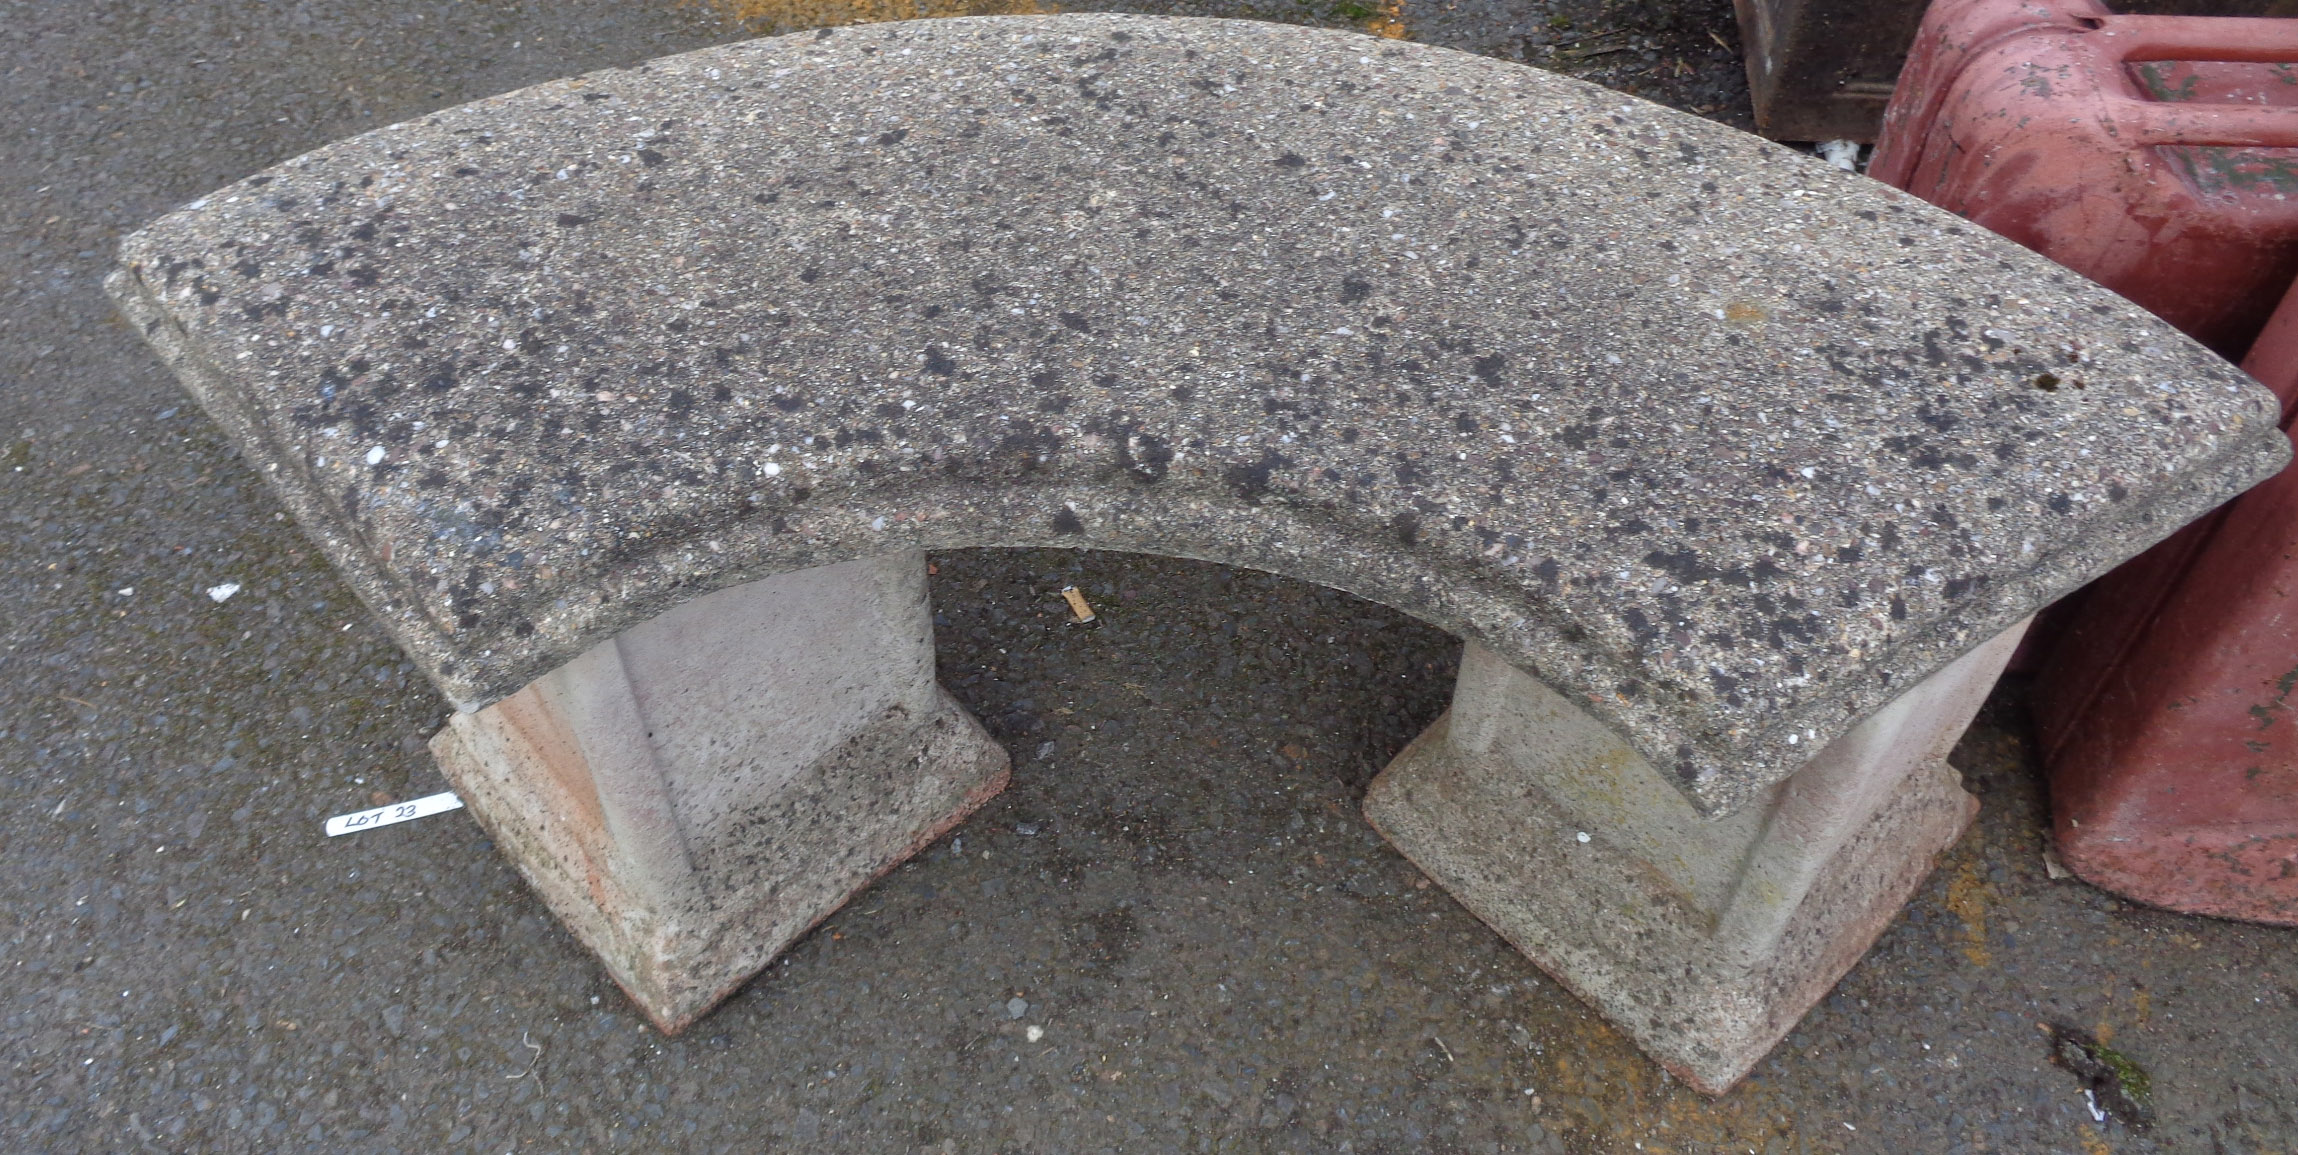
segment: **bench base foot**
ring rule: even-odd
[[[1448,751],[1443,718],[1388,765],[1371,787],[1365,810],[1374,827],[1425,873],[1526,956],[1632,1038],[1646,1054],[1704,1094],[1721,1094],[1742,1078],[1861,957],[1929,874],[1934,855],[1958,839],[1978,810],[1953,770],[1941,762],[1920,773],[1838,852],[1770,952],[1748,960],[1719,958],[1707,915],[1682,903],[1636,856],[1583,833],[1567,813],[1530,783],[1507,784],[1506,768]]]
[[[1009,756],[961,706],[944,696],[944,709],[917,726],[888,727],[858,736],[795,777],[779,794],[770,821],[774,829],[711,883],[711,894],[667,909],[636,909],[626,888],[603,876],[567,825],[551,821],[547,804],[518,772],[522,757],[504,757],[500,735],[474,735],[481,725],[451,725],[432,739],[432,753],[475,817],[563,924],[587,947],[659,1030],[674,1035],[695,1021],[860,891],[957,825],[1009,784]]]
[[[959,822],[1006,786],[1010,763],[1004,750],[935,681],[924,555],[910,551],[770,577],[699,598],[593,648],[502,701],[455,718],[431,742],[440,766],[500,848],[657,1026],[672,1034],[684,1028],[868,884]]]
[[[1569,701],[1473,642],[1466,646],[1451,710],[1402,752],[1370,785],[1364,809],[1373,826],[1431,879],[1630,1037],[1650,1056],[1703,1093],[1721,1094],[1743,1077],[1860,958],[1974,818],[1978,807],[1945,761],[2024,631],[2023,622],[1949,665],[1823,749],[1761,800],[1725,818],[1703,818],[1650,764]]]

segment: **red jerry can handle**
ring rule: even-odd
[[[2076,23],[2101,35],[2111,54],[2126,62],[2199,61],[2242,63],[2286,63],[2298,58],[2298,20],[2270,17],[2212,17],[2133,15],[2076,16]]]
[[[2076,18],[2098,38],[2105,54],[2124,63],[2179,61],[2280,64],[2298,62],[2298,19],[2229,17],[2106,16]],[[2298,148],[2298,107],[2162,102],[2113,97],[2106,101],[2117,126],[2136,145]]]
[[[1934,0],[1889,105],[1870,176],[1906,189],[1920,161],[1929,129],[1953,91],[1962,65],[1995,43],[2043,32],[2090,38],[2103,56],[2125,63],[2176,61],[2243,63],[2298,63],[2298,19],[2245,17],[2117,16],[2092,0]],[[2265,148],[2298,147],[2298,108],[2154,101],[2107,96],[2106,103],[2115,126],[2136,148],[2168,145]]]

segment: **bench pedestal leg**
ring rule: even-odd
[[[1005,787],[1008,756],[936,682],[924,556],[914,551],[780,575],[702,597],[598,646],[499,703],[455,717],[431,742],[438,763],[488,832],[555,912],[662,1030],[675,1033],[698,1017],[875,878],[926,845]]]
[[[1567,700],[1473,642],[1466,647],[1452,708],[1376,777],[1364,805],[1373,825],[1433,880],[1677,1075],[1705,1093],[1720,1094],[1742,1078],[1859,959],[1930,871],[1933,857],[1966,830],[1978,807],[1944,759],[1967,726],[2024,630],[2024,622],[1947,667],[1832,744],[1762,801],[1721,820],[1706,820],[1646,761]]]

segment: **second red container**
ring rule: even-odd
[[[2069,633],[2038,683],[2038,729],[2045,735],[2058,853],[2079,876],[2108,889],[2172,910],[2298,925],[2298,470],[2286,470],[2188,531],[2177,551],[2156,550],[2146,568],[2125,567],[2102,581],[2082,616],[2092,631]],[[2287,399],[2298,389],[2298,289],[2292,290],[2257,341],[2244,367]]]

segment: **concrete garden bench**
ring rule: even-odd
[[[936,683],[922,550],[1061,545],[1184,556],[1284,573],[1394,606],[1468,640],[1454,707],[1375,782],[1367,813],[1432,878],[1695,1085],[1719,1091],[1741,1076],[1866,949],[1974,810],[1943,761],[2033,610],[2280,467],[2289,453],[2264,390],[2128,303],[1906,196],[1719,126],[1522,66],[1348,34],[1227,21],[1064,15],[897,23],[755,41],[533,87],[337,143],[214,193],[128,239],[110,285],[120,304],[459,711],[433,744],[442,767],[523,874],[664,1030],[692,1021],[830,911],[1002,787],[1007,757]]]

